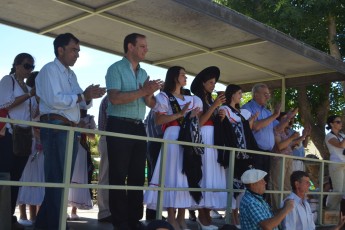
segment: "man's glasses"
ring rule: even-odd
[[[333,121],[333,123],[341,124],[342,122],[343,121],[335,120],[337,121]]]
[[[32,65],[28,63],[24,63],[26,64],[23,64],[23,67],[27,70],[33,69],[32,70],[35,68],[35,65]]]

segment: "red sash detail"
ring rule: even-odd
[[[171,126],[179,126],[179,124],[177,120],[173,120],[175,121],[172,121],[162,125],[162,130],[164,133],[166,129]]]

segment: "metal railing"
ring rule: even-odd
[[[158,191],[157,212],[157,218],[161,218],[163,207],[163,201],[164,191],[198,191],[205,192],[209,191],[216,192],[227,192],[227,206],[226,213],[231,214],[233,192],[242,192],[245,190],[233,189],[233,183],[235,160],[235,152],[238,151],[256,154],[266,155],[272,157],[282,157],[282,165],[285,165],[285,159],[289,158],[297,160],[312,162],[319,165],[320,169],[319,174],[319,191],[311,191],[307,194],[319,195],[318,222],[319,225],[323,225],[322,220],[322,203],[324,195],[344,195],[339,192],[323,192],[324,177],[323,179],[325,164],[345,164],[323,160],[299,157],[288,156],[288,155],[263,152],[241,149],[208,145],[185,142],[138,136],[88,129],[56,125],[44,123],[27,121],[16,120],[5,118],[0,118],[0,122],[6,122],[16,124],[55,129],[68,131],[67,140],[67,145],[65,157],[65,168],[64,172],[63,183],[44,183],[30,182],[10,181],[0,180],[0,186],[27,186],[42,187],[63,188],[63,194],[61,206],[60,223],[60,229],[66,229],[66,224],[69,188],[105,189],[132,190],[153,190]],[[129,186],[90,184],[71,184],[70,180],[66,180],[66,178],[71,178],[71,171],[73,144],[74,132],[92,133],[100,135],[134,139],[140,140],[160,142],[163,144],[163,153],[160,164],[160,182],[157,187],[141,186]],[[186,188],[174,188],[164,187],[166,166],[166,156],[168,144],[180,144],[192,146],[201,146],[211,148],[226,150],[230,150],[229,168],[233,170],[227,170],[227,189]],[[280,200],[283,200],[283,196],[288,194],[292,191],[284,191],[283,187],[284,173],[283,167],[281,167],[280,176],[279,190],[265,190],[269,194],[280,194]],[[230,224],[230,215],[225,215],[225,222]]]

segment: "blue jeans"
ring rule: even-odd
[[[41,128],[40,135],[42,145],[45,158],[44,157],[45,180],[46,182],[63,183],[63,176],[65,168],[64,164],[65,160],[67,137],[68,132],[63,130],[57,130],[45,128]],[[37,216],[35,227],[41,229],[59,229],[59,224],[61,207],[62,203],[62,196],[63,188],[48,188],[48,186],[45,190],[45,196],[40,209]],[[78,145],[77,144],[77,133],[75,133],[73,146],[72,167],[71,172],[73,172],[73,168],[77,152]],[[57,121],[51,121],[46,123],[55,124],[61,124],[61,122],[56,120]]]

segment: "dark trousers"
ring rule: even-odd
[[[145,170],[146,150],[147,146],[146,141],[107,136],[107,144],[109,163],[109,185],[116,185],[143,186],[145,179]],[[117,190],[111,189],[109,192],[109,205],[112,216],[112,222],[115,227],[120,227],[137,223],[143,216],[143,190]],[[128,121],[120,120],[115,117],[109,116],[107,124],[107,131],[125,134],[129,134],[142,136],[146,136],[146,132],[142,123],[136,124]]]
[[[149,141],[147,144],[147,158],[148,176],[148,182],[150,182],[156,165],[159,154],[161,149],[162,143],[160,142],[155,142]],[[156,218],[156,211],[152,209],[146,209],[146,219],[151,220]]]
[[[147,157],[148,177],[148,181],[150,182],[156,165],[159,154],[161,149],[162,143],[160,142],[155,142],[149,141],[147,144]]]

